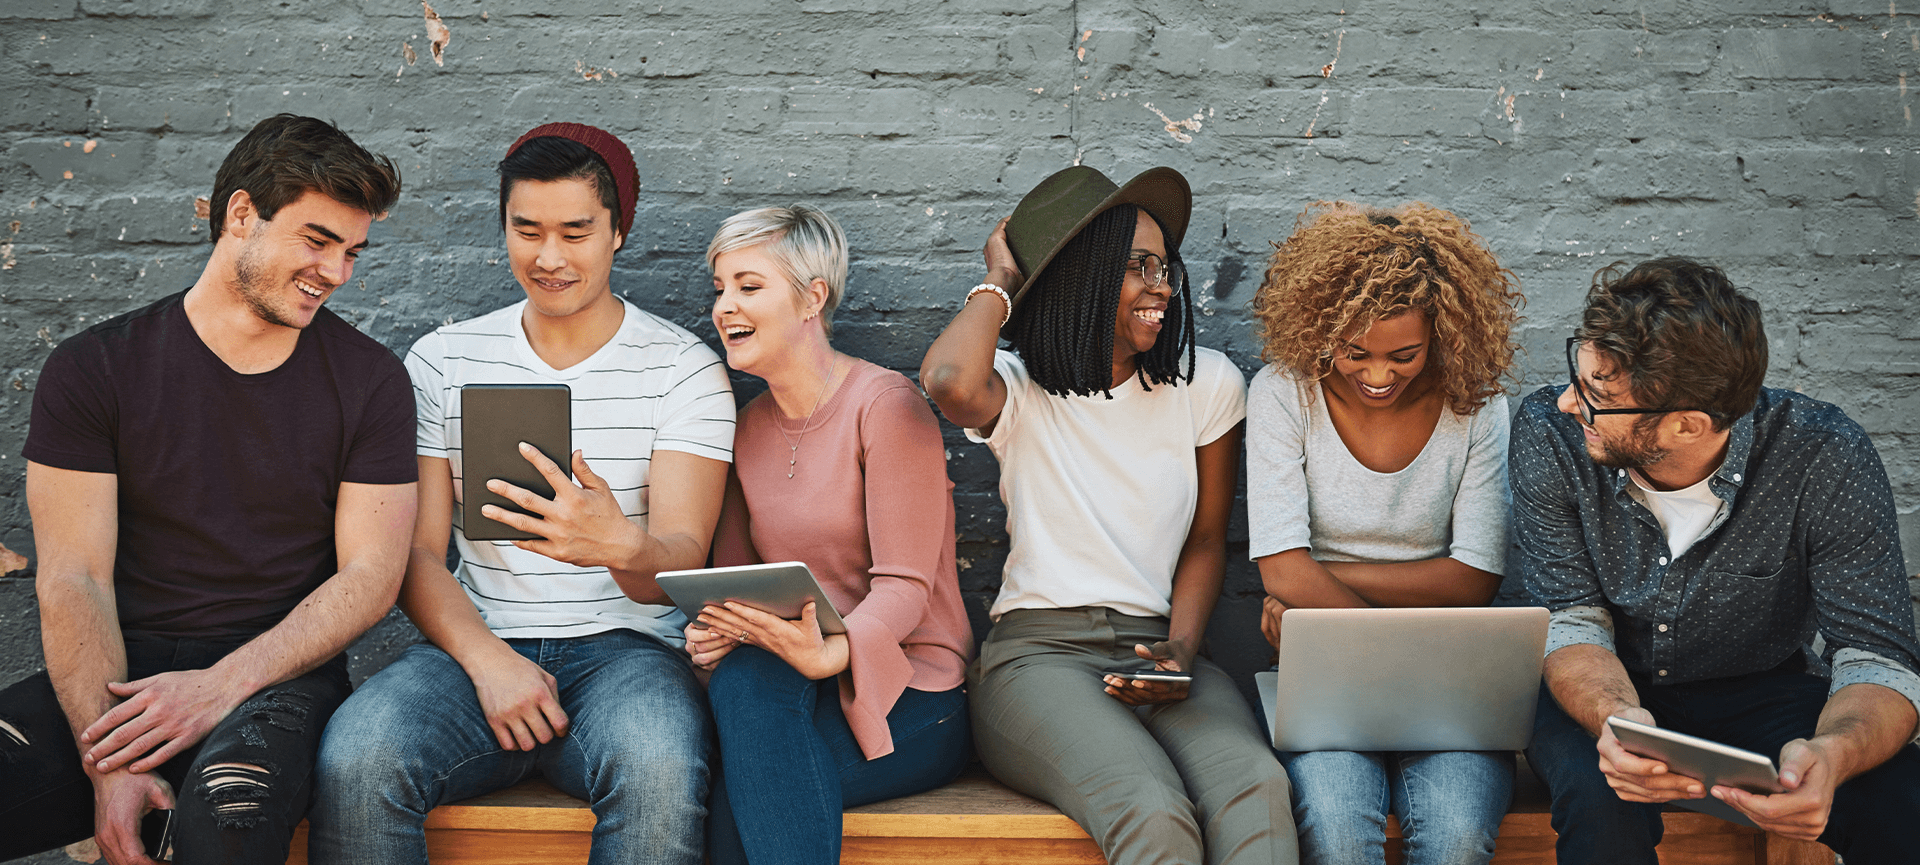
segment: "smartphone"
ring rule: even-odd
[[[1162,682],[1192,682],[1192,677],[1190,673],[1160,670],[1153,668],[1110,668],[1102,671],[1102,676],[1109,675],[1132,680]]]
[[[540,537],[482,515],[481,508],[488,503],[516,513],[532,515],[502,496],[486,489],[487,481],[498,478],[549,500],[554,494],[554,489],[518,449],[519,442],[528,442],[570,476],[571,458],[570,388],[563,384],[471,384],[461,387],[462,501],[462,532],[470,540],[525,540]]]
[[[140,832],[142,843],[147,856],[158,861],[172,861],[173,855],[174,810],[152,810],[142,818]]]

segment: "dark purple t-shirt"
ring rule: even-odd
[[[215,639],[248,638],[272,627],[335,571],[334,516],[340,483],[401,484],[416,481],[414,399],[404,366],[390,351],[323,308],[300,335],[295,350],[276,370],[250,375],[234,372],[198,338],[183,310],[183,292],[91,327],[61,343],[48,358],[36,387],[24,457],[54,468],[118,475],[118,542],[114,574],[120,626],[128,634]]]

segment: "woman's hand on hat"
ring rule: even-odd
[[[983,251],[988,273],[986,281],[1009,291],[1018,287],[1022,279],[1017,263],[1011,251],[1007,238],[1007,225],[1011,217],[1007,217],[999,221],[987,240]]]

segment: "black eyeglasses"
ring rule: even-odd
[[[1595,407],[1581,382],[1577,363],[1578,337],[1569,337],[1566,341],[1566,350],[1570,381],[1576,395],[1582,422],[1589,426],[1593,425],[1595,416],[1604,415],[1657,414],[1690,410],[1679,408],[1617,408],[1603,409]]]
[[[1126,267],[1129,272],[1138,273],[1149,288],[1154,288],[1166,283],[1170,296],[1179,296],[1183,288],[1183,280],[1178,269],[1169,267],[1165,260],[1153,253],[1135,253],[1128,256]]]

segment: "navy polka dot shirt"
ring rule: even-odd
[[[1542,388],[1525,399],[1512,426],[1509,471],[1523,582],[1535,601],[1554,612],[1547,653],[1571,644],[1594,643],[1615,652],[1629,672],[1646,677],[1657,686],[1771,670],[1823,635],[1833,689],[1864,681],[1893,689],[1920,707],[1920,658],[1891,491],[1885,469],[1865,431],[1835,406],[1789,391],[1764,388],[1753,410],[1732,425],[1726,457],[1707,485],[1727,506],[1692,547],[1674,559],[1658,521],[1628,490],[1634,484],[1624,471],[1599,465],[1589,457],[1578,422],[1554,405],[1564,385]]]

